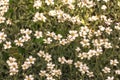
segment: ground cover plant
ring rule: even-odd
[[[0,80],[120,80],[120,0],[0,0]]]

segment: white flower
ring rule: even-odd
[[[114,21],[112,20],[109,18],[110,19],[106,19],[105,22],[108,26],[109,25]]]
[[[39,74],[41,76],[45,76],[46,72],[46,71],[41,70]]]
[[[18,70],[14,68],[13,69],[9,69],[11,70],[9,71],[11,76],[16,74],[17,72],[18,74]]]
[[[10,70],[9,69],[10,75],[14,75],[18,73],[18,65],[15,58],[11,57],[8,58],[10,59],[6,61],[8,65]]]
[[[71,19],[69,19],[73,24],[77,23],[75,24],[80,24],[81,22],[79,16],[77,16],[69,17],[71,16],[67,17]]]
[[[82,74],[86,74],[84,73],[89,72],[89,68],[86,64],[82,64],[79,68],[79,70]]]
[[[120,30],[120,26],[118,25],[116,26],[115,27],[116,30]]]
[[[45,0],[45,3],[48,5],[53,5],[54,4],[54,0]]]
[[[103,0],[104,2],[108,2],[110,0]]]
[[[30,35],[32,32],[32,30],[27,29],[23,32],[27,35]]]
[[[9,64],[16,61],[16,59],[12,57],[9,57],[9,60],[7,60],[8,65]]]
[[[72,37],[78,37],[78,34],[76,30],[70,30],[69,33]]]
[[[0,16],[0,23],[4,23],[5,19],[5,17]]]
[[[73,62],[73,60],[69,59],[71,60],[66,60],[67,65],[68,64],[72,64]]]
[[[24,40],[22,38],[18,38],[20,39],[14,41],[17,46],[23,46],[23,44]]]
[[[75,37],[78,37],[78,34],[76,30],[71,30],[70,29],[69,34],[67,38],[69,41],[73,41],[77,38]]]
[[[82,26],[80,31],[79,32],[80,37],[82,37],[86,38],[87,35],[90,30],[89,29],[87,26]]]
[[[117,66],[118,62],[119,63],[117,59],[113,59],[115,60],[110,60],[110,65]]]
[[[95,4],[93,1],[89,0],[81,0],[80,4],[79,2],[79,7],[81,3],[82,7],[85,6],[88,8],[90,8],[94,6]]]
[[[62,64],[64,64],[66,61],[65,57],[61,57],[61,59],[59,56],[58,61]]]
[[[4,14],[8,11],[9,7],[9,0],[0,0],[0,23],[4,23],[6,19],[4,16]]]
[[[106,80],[114,80],[114,77],[113,76],[111,77],[108,76]]]
[[[64,45],[67,44],[67,39],[62,39],[61,41],[60,39],[60,44]]]
[[[52,76],[51,74],[46,74],[46,78],[47,76],[46,80],[55,80]]]
[[[29,59],[28,57],[22,66],[22,69],[25,70],[32,66],[33,63],[34,65],[34,63],[36,59],[37,58],[33,58],[32,56],[29,56]]]
[[[120,70],[115,70],[115,74],[120,75]]]
[[[83,47],[88,46],[90,45],[89,40],[90,39],[84,39],[79,43],[81,43]]]
[[[102,5],[101,9],[104,10],[108,9],[107,8],[106,5]]]
[[[34,64],[34,63],[36,59],[36,58],[31,57],[33,56],[28,56],[30,57],[25,60],[28,62],[30,62],[30,64]]]
[[[6,22],[6,24],[7,24],[11,25],[12,23],[10,19],[9,18]]]
[[[101,15],[100,18],[104,20],[107,20],[107,17],[105,15]]]
[[[102,26],[98,26],[100,30],[100,31],[104,31],[105,29],[106,28]]]
[[[51,10],[48,12],[49,16],[56,16],[57,14],[56,10]]]
[[[43,14],[43,13],[36,12],[34,17],[33,18],[34,23],[35,22],[40,21],[46,22],[46,18]]]
[[[40,50],[37,54],[40,58],[41,57],[45,56],[45,52]]]
[[[74,64],[76,68],[78,68],[82,66],[82,62],[78,61],[75,63]]]
[[[55,66],[55,64],[53,64],[50,62],[51,63],[47,63],[47,68],[52,70]]]
[[[47,39],[43,39],[44,43],[49,44],[51,44],[52,40],[49,36]]]
[[[43,37],[42,34],[42,32],[40,31],[35,31],[34,37],[35,36],[38,40],[38,38]]]
[[[89,72],[88,70],[87,74],[89,77],[93,77],[94,76],[93,72]]]
[[[24,80],[34,80],[34,79],[33,75],[29,75],[29,76],[26,75]]]
[[[24,70],[28,69],[31,65],[27,63],[26,63],[22,65],[22,69]]]
[[[26,35],[24,36],[23,34],[22,38],[23,42],[25,42],[31,39],[32,38],[28,35]]]
[[[93,33],[97,36],[100,36],[102,34],[100,30],[98,30]]]
[[[39,9],[39,7],[43,6],[42,5],[42,1],[40,0],[35,0],[34,3],[33,7],[36,7],[34,8]]]
[[[112,47],[111,43],[107,42],[104,42],[104,47],[107,48],[112,48]]]
[[[60,34],[56,35],[53,37],[55,40],[60,40],[62,37],[62,35]]]
[[[78,46],[75,50],[78,52],[81,50]]]
[[[20,33],[23,34],[30,35],[32,32],[32,30],[28,29],[20,29]]]
[[[0,40],[5,41],[7,36],[4,32],[0,32]]]
[[[45,60],[45,61],[50,62],[52,60],[51,55],[50,55],[47,53],[43,55],[43,56]]]
[[[51,75],[53,76],[57,76],[57,77],[61,75],[61,70],[59,68],[58,70],[54,69],[50,71]]]
[[[89,17],[89,21],[95,21],[99,19],[98,16],[91,16],[93,17]]]
[[[50,32],[48,31],[46,35],[50,37],[54,37],[53,38],[57,35],[53,32]]]
[[[8,49],[11,48],[11,42],[5,42],[7,43],[3,45],[4,47],[4,49]]]
[[[103,67],[105,68],[101,70],[105,73],[110,73],[110,71],[111,69],[107,67]]]
[[[105,30],[107,34],[108,33],[110,35],[112,31],[113,30],[109,27],[108,26]]]

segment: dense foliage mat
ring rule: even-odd
[[[120,80],[120,0],[0,0],[0,80]]]

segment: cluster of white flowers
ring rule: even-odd
[[[53,32],[49,32],[49,30],[46,34],[47,38],[45,40],[44,38],[44,43],[48,44],[52,44],[50,43],[54,40],[53,39],[58,42],[58,44],[64,45],[69,43],[75,40],[78,36],[78,34],[76,30],[70,30],[68,36],[67,34],[67,38],[65,39],[63,38],[62,40],[62,35],[60,34],[56,34]]]
[[[112,25],[110,24],[114,21],[110,19],[112,18],[106,18],[108,17],[104,15],[100,15],[100,19],[103,20],[104,20],[104,22],[108,25]]]
[[[37,58],[33,58],[32,56],[29,56],[29,59],[28,57],[22,66],[22,69],[25,70],[32,66],[33,63],[34,65],[34,63],[36,59]]]
[[[63,5],[68,4],[68,8],[71,9],[75,9],[75,6],[72,4],[76,1],[74,0],[61,0],[63,4]]]
[[[74,24],[80,24],[81,22],[79,18],[79,16],[76,16],[78,15],[72,17],[72,16],[69,15],[71,14],[68,14],[63,11],[59,9],[57,10],[50,10],[48,13],[48,15],[53,17],[56,16],[58,20],[58,22],[62,22],[69,21],[73,23]],[[46,18],[47,19],[44,15],[44,13],[42,13],[36,12],[33,18],[34,23],[35,22],[40,21],[46,22]],[[70,1],[72,0],[63,0],[61,1],[65,4],[69,4],[69,8],[72,9],[74,9],[74,5],[71,3],[74,3],[74,0]],[[34,5],[33,6],[38,9],[39,9],[40,6],[41,8],[42,1],[38,0],[36,1],[34,1]],[[45,0],[45,2],[47,5],[51,5],[49,4],[53,5],[54,3],[54,1],[52,0]]]
[[[93,72],[91,72],[89,71],[89,67],[85,64],[81,63],[83,62],[78,61],[74,63],[75,67],[78,68],[81,73],[84,74],[86,73],[89,77],[93,77],[94,76]]]
[[[87,58],[89,61],[91,58],[91,57],[100,55],[101,53],[102,55],[102,50],[97,50],[99,51],[95,50],[90,50],[87,52],[83,52],[78,54],[78,57],[81,59]]]
[[[65,57],[60,57],[58,58],[58,62],[60,62],[62,64],[67,63],[68,64],[72,64],[73,62],[74,61],[70,59],[66,60]]]
[[[46,76],[46,80],[55,80],[54,76],[55,77],[58,77],[62,74],[60,69],[55,69],[55,67],[56,65],[52,63],[52,59],[50,54],[46,53],[45,52],[40,50],[37,54],[38,54],[39,57],[44,59],[47,63],[47,69],[45,70],[41,70],[39,74],[39,75],[43,77],[44,76]]]
[[[19,39],[14,40],[14,41],[17,46],[21,46],[22,47],[24,42],[26,42],[31,39],[30,35],[32,32],[32,30],[26,29],[22,29],[21,28],[20,33],[23,34]]]
[[[34,17],[33,18],[34,23],[35,22],[40,21],[46,22],[46,18],[47,19],[44,15],[43,13],[36,12]]]
[[[40,50],[37,54],[39,55],[37,56],[44,58],[45,61],[50,62],[52,59],[50,54],[46,53],[45,52]]]
[[[81,26],[79,33],[80,37],[86,38],[87,36],[90,31],[90,29],[86,26]]]
[[[28,29],[20,29],[20,33],[18,33],[15,37],[14,44],[17,46],[23,47],[24,43],[30,40],[32,40],[32,38],[38,39],[40,38],[46,46],[45,47],[47,50],[46,45],[50,45],[50,47],[55,46],[63,46],[63,47],[68,44],[71,44],[71,42],[76,42],[77,44],[75,51],[75,58],[77,59],[69,59],[62,55],[62,57],[57,56],[57,61],[61,64],[75,65],[75,67],[82,73],[80,74],[85,74],[89,77],[94,77],[94,73],[90,70],[86,63],[84,63],[84,60],[91,60],[93,56],[98,58],[98,56],[104,54],[104,51],[108,50],[115,47],[113,46],[115,46],[111,40],[111,35],[114,34],[114,31],[119,32],[120,30],[120,22],[114,23],[113,17],[108,17],[107,13],[102,15],[101,14],[87,15],[87,19],[85,20],[80,17],[79,14],[71,14],[73,9],[75,10],[76,9],[76,5],[74,4],[76,0],[61,0],[60,5],[54,5],[54,1],[56,0],[34,0],[34,4],[33,7],[39,10],[40,7],[44,7],[43,3],[44,4],[51,7],[50,10],[45,12],[36,12],[33,18],[33,22],[35,22],[40,21],[45,22],[49,21],[47,17],[51,18],[55,17],[59,23],[63,23],[69,21],[71,25],[72,26],[76,25],[80,27],[71,28],[65,36],[64,36],[59,33],[52,32],[48,31],[44,32],[37,30],[33,32],[32,30]],[[60,78],[60,75],[62,75],[62,73],[60,69],[58,69],[58,65],[55,64],[52,60],[52,55],[43,51],[40,50],[37,54],[40,58],[44,60],[46,64],[46,66],[45,70],[40,70],[39,75],[42,77],[46,78],[46,80],[56,80],[56,78]],[[115,73],[115,75],[120,75],[120,69],[117,68],[119,61],[116,59],[111,59],[110,62],[109,67],[105,66],[101,71],[105,74]],[[95,5],[97,6],[96,2],[93,0],[78,0],[77,4],[81,10],[81,12],[83,7],[87,10],[94,11],[93,9]],[[7,63],[10,68],[10,75],[14,75],[19,72],[18,71],[18,65],[15,58],[10,57],[7,61]],[[8,4],[9,0],[1,0],[0,7],[0,23],[4,23],[5,19],[6,20],[3,16],[6,11],[7,13],[8,8]],[[8,41],[7,36],[4,31],[0,31],[0,43],[4,42],[3,43],[3,45],[4,49],[8,49],[14,46],[13,44],[12,46],[12,42]],[[33,58],[32,56],[29,56],[24,62],[22,66],[22,70],[26,70],[34,64],[37,58]],[[102,2],[106,4],[99,5],[104,12],[107,8],[107,2],[110,0],[96,0],[99,1],[104,1]],[[34,80],[34,76],[32,75],[25,75],[25,79],[23,80]],[[68,12],[63,10],[62,7],[67,5],[71,13]],[[108,76],[107,78],[105,77],[106,80],[114,80],[115,76]],[[7,24],[11,24],[11,22],[9,18],[6,22]],[[110,67],[115,67],[116,70],[113,71],[113,68]],[[94,26],[90,24],[93,23],[96,22]],[[118,33],[119,38],[115,38],[120,40],[120,37]],[[52,9],[53,5],[56,8]],[[104,23],[102,24],[98,24],[102,22]],[[117,45],[117,48],[119,48],[119,45]],[[55,6],[59,6],[60,7],[56,7]]]
[[[99,19],[98,16],[92,16],[87,19],[90,21],[95,21]]]
[[[48,13],[48,15],[53,17],[57,17],[58,21],[58,22],[62,22],[69,21],[73,23],[74,24],[80,24],[81,22],[78,16],[73,16],[73,17],[69,15],[71,14],[68,14],[61,10],[50,10]]]
[[[61,75],[61,71],[58,69],[59,70],[53,69],[49,71],[41,70],[39,74],[40,76],[45,77],[46,75],[46,80],[57,80],[53,77],[59,77]]]
[[[0,33],[0,43],[4,42],[5,40],[6,42],[3,44],[4,48],[4,49],[8,49],[11,48],[11,42],[9,41],[6,41],[7,35],[2,31]]]
[[[9,73],[10,71],[10,75],[14,75],[18,73],[18,65],[15,58],[11,57],[10,56],[8,61],[7,59],[7,63],[10,69]]]
[[[104,67],[102,70],[103,72],[107,74],[111,72],[113,70],[109,67]],[[116,65],[119,64],[118,60],[116,59],[112,59],[114,60],[110,60],[110,65],[114,66],[118,66]],[[120,70],[118,68],[116,71],[115,69],[115,74],[120,75]],[[109,75],[106,80],[114,80],[114,76],[110,77]]]
[[[4,14],[8,11],[9,7],[9,0],[0,0],[0,23],[5,23],[3,22],[7,19],[4,17]]]
[[[97,5],[92,1],[94,0],[80,0],[80,2],[78,4],[79,7],[84,7],[84,6],[88,8],[90,8],[94,6],[95,5]]]
[[[110,41],[109,43],[108,40],[109,39],[102,39],[98,40],[100,39],[96,39],[92,41],[93,45],[98,48],[101,48],[103,46],[106,48],[112,48]]]

